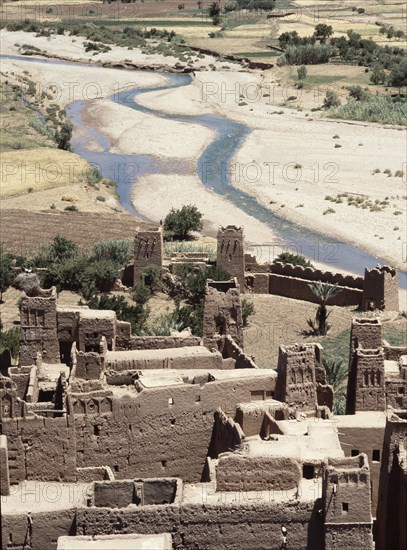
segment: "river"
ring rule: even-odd
[[[327,264],[331,270],[341,269],[363,276],[365,267],[371,268],[388,262],[354,245],[344,242],[339,239],[299,225],[273,212],[258,202],[254,197],[232,185],[227,170],[218,170],[211,174],[210,180],[206,175],[208,166],[227,166],[244,139],[252,131],[246,126],[216,115],[174,115],[140,105],[137,101],[137,97],[159,89],[169,89],[190,85],[191,76],[175,73],[159,73],[167,78],[169,84],[165,86],[128,90],[112,95],[111,100],[129,109],[170,120],[193,124],[201,124],[216,132],[216,136],[203,152],[198,161],[196,169],[203,185],[230,202],[271,229],[285,243],[288,250],[302,254],[309,259]],[[146,218],[135,209],[131,199],[132,185],[137,178],[148,173],[171,173],[175,168],[170,162],[166,162],[149,155],[121,155],[110,152],[110,142],[101,129],[88,126],[83,122],[83,114],[87,101],[82,100],[71,103],[66,109],[68,117],[81,137],[72,139],[72,150],[88,161],[99,166],[103,176],[115,180],[119,202],[129,212],[140,217]],[[41,63],[63,64],[68,62],[56,60],[46,60],[16,56],[0,56],[12,59]],[[266,259],[274,245],[270,243],[251,243]],[[407,273],[399,271],[399,287],[407,289]],[[90,142],[97,144],[100,151],[96,152],[89,147]],[[179,162],[175,171],[180,172]],[[85,65],[91,69],[93,65]]]

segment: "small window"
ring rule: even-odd
[[[168,404],[171,405],[175,404],[174,403],[174,400],[171,396],[168,400]]]
[[[354,457],[359,455],[360,453],[360,451],[356,449],[352,449],[351,452],[351,456]]]
[[[162,460],[161,463],[162,467],[165,468],[167,464],[167,460]]]
[[[380,450],[373,450],[372,453],[372,461],[375,462],[380,462]]]
[[[303,478],[306,479],[313,479],[314,477],[314,467],[313,465],[305,464],[303,466]]]
[[[398,387],[398,394],[403,395],[405,392],[405,387]]]
[[[101,430],[99,425],[94,425],[94,435],[96,436],[100,436],[100,434]]]
[[[172,426],[174,426],[176,421],[175,419],[171,419],[170,421]]]
[[[119,465],[117,464],[114,465],[114,470],[115,472],[119,472]]]
[[[347,514],[349,510],[349,504],[347,502],[343,502],[342,505],[342,513]]]

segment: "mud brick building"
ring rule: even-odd
[[[278,363],[262,370],[244,352],[240,287],[236,272],[230,281],[206,281],[203,339],[186,332],[165,336],[132,336],[129,323],[118,321],[113,311],[92,311],[85,307],[59,308],[55,289],[39,290],[37,296],[21,296],[21,357],[18,366],[2,365],[0,380],[0,451],[2,510],[2,549],[86,549],[94,540],[113,550],[121,544],[157,544],[156,548],[261,550],[288,548],[293,550],[404,549],[406,541],[405,517],[406,511],[406,396],[407,348],[390,346],[383,338],[379,318],[353,319],[350,339],[347,414],[336,417],[332,414],[333,391],[321,366],[323,350],[319,344],[280,346]]]

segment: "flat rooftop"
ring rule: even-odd
[[[273,369],[233,369],[229,370],[215,369],[167,369],[153,369],[141,371],[137,381],[145,388],[187,384],[204,384],[212,381],[239,380],[247,378],[276,378],[278,373]]]
[[[87,505],[87,498],[93,494],[93,483],[69,483],[53,482],[25,481],[17,485],[10,485],[10,496],[1,496],[1,502],[2,514],[9,515],[65,510]]]
[[[342,427],[355,428],[384,428],[386,424],[386,411],[360,411],[355,414],[351,415],[338,415],[329,420],[339,429]]]
[[[172,550],[172,537],[168,532],[161,534],[142,535],[138,534],[120,535],[88,536],[58,537],[58,543],[57,550]]]
[[[277,421],[278,425],[283,424],[286,429],[284,435],[272,434],[273,440],[263,440],[258,436],[249,437],[244,440],[246,444],[244,454],[253,457],[289,457],[297,460],[303,462],[323,461],[327,456],[334,458],[343,458],[344,454],[340,444],[335,426],[331,422],[318,419],[320,420],[316,423]],[[288,430],[286,426],[290,424],[293,425]]]
[[[201,503],[211,505],[236,503],[245,504],[271,503],[298,502],[313,502],[322,496],[322,481],[317,479],[310,480],[302,478],[300,482],[299,487],[287,490],[235,491],[216,491],[214,483],[184,484],[182,504],[184,505]]]
[[[148,349],[116,351],[108,351],[106,354],[106,362],[121,361],[143,361],[172,358],[174,359],[181,358],[207,357],[220,356],[220,352],[213,352],[203,346],[184,346],[184,347],[157,349]]]

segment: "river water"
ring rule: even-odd
[[[165,86],[128,90],[114,94],[111,100],[127,108],[151,115],[180,122],[203,125],[216,132],[216,138],[207,146],[198,160],[196,170],[204,186],[210,189],[271,229],[279,238],[279,243],[250,243],[250,247],[255,250],[261,261],[269,261],[282,250],[281,241],[285,243],[285,249],[302,254],[311,260],[323,262],[329,266],[331,270],[340,269],[363,275],[365,267],[372,268],[379,264],[387,264],[385,260],[373,255],[358,247],[299,225],[271,211],[257,201],[254,197],[232,185],[227,168],[238,148],[251,130],[246,126],[216,115],[175,115],[142,106],[137,101],[138,96],[160,89],[169,89],[190,85],[191,79],[187,74],[159,73],[167,78],[169,84]],[[74,134],[82,136],[72,140],[72,150],[88,161],[99,166],[103,176],[115,180],[120,204],[132,214],[146,218],[134,208],[131,198],[132,185],[141,175],[155,173],[179,173],[188,168],[180,166],[178,158],[176,167],[169,161],[163,161],[152,156],[135,154],[125,155],[110,152],[110,142],[99,128],[87,126],[83,121],[83,114],[87,101],[82,100],[71,103],[65,110],[76,131]],[[42,60],[30,57],[10,56],[0,56],[38,63],[79,65],[56,60]],[[399,272],[399,284],[401,288],[407,288],[407,273]],[[94,143],[100,151],[94,152]],[[132,77],[136,76],[138,72],[133,72]],[[84,65],[90,69],[93,65]]]

